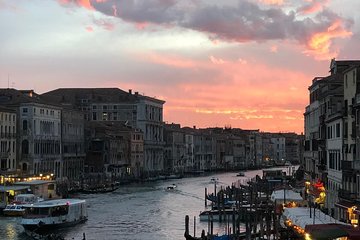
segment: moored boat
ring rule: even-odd
[[[5,209],[3,209],[3,214],[6,216],[21,216],[24,214],[25,210],[23,207],[25,205],[43,201],[43,199],[38,197],[33,194],[18,194],[20,195],[16,195],[14,201],[10,204],[5,207]]]
[[[28,205],[24,205],[25,212],[23,216],[21,221],[21,225],[27,230],[34,231],[43,231],[65,227],[72,226],[82,222],[86,222],[87,218],[86,201],[78,199],[58,199],[56,200],[50,200],[32,204]]]
[[[7,205],[3,210],[3,214],[6,216],[22,216],[24,214],[25,210],[23,207],[23,205],[18,205],[14,204],[12,205]]]

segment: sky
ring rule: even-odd
[[[273,132],[304,132],[304,111],[309,102],[308,88],[314,77],[328,75],[331,58],[339,60],[359,59],[360,47],[360,16],[357,11],[360,7],[360,1],[349,0],[140,0],[0,0],[0,88],[33,89],[39,94],[59,88],[92,87],[116,87],[164,100],[164,121],[197,128],[230,126],[234,128],[251,129]]]

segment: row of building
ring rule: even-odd
[[[52,174],[58,179],[79,180],[90,177],[97,178],[147,178],[164,174],[248,168],[282,164],[286,161],[297,163],[301,162],[303,151],[303,136],[292,133],[265,133],[258,130],[247,130],[227,128],[212,128],[202,129],[182,127],[178,124],[166,124],[163,119],[163,109],[164,101],[139,94],[138,92],[126,91],[116,88],[71,88],[57,89],[40,95],[31,90],[19,90],[6,88],[0,90],[0,155],[2,175],[13,176],[27,176]]]
[[[357,224],[360,205],[360,110],[360,76],[359,72],[360,68],[360,60],[347,60],[341,61],[333,59],[330,64],[330,68],[329,75],[324,77],[315,77],[312,81],[309,91],[310,102],[304,113],[305,127],[304,162],[307,183],[314,191],[315,199],[317,194],[321,193],[327,197],[320,204],[322,208],[329,211],[336,219]]]

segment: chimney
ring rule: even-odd
[[[196,126],[194,124],[193,129],[196,129]]]
[[[138,92],[135,92],[135,95],[138,95]]]
[[[129,89],[129,94],[132,94],[132,89]]]

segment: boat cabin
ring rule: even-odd
[[[65,227],[72,226],[79,223],[83,222],[87,220],[87,216],[86,201],[79,199],[58,199],[54,200],[43,201],[29,205],[24,205],[25,213],[22,218],[21,225],[27,230],[32,231],[36,229],[40,231],[41,230],[56,229],[60,227]]]
[[[30,191],[37,196],[39,196],[45,200],[54,198],[58,198],[61,197],[57,195],[56,190],[56,182],[53,180],[31,180],[33,181],[17,182],[13,184],[16,186],[30,186],[28,187],[32,190]]]

